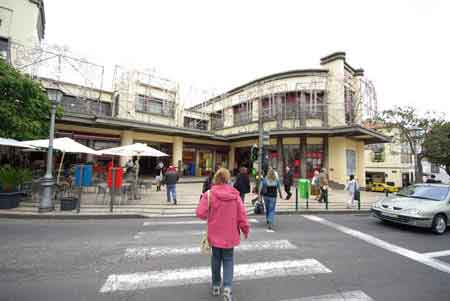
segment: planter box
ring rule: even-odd
[[[71,211],[76,209],[76,204],[77,206],[78,199],[74,197],[64,197],[60,199],[60,210],[63,211]]]
[[[10,209],[18,207],[23,197],[24,196],[22,192],[12,192],[8,193],[2,192],[0,194],[0,209]]]

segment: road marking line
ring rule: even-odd
[[[145,222],[144,221],[143,226],[147,226],[166,225],[179,225],[198,224],[204,224],[205,222],[206,221],[198,220],[190,220],[188,221],[159,221]],[[249,219],[249,223],[258,223],[260,222],[256,219]]]
[[[147,235],[151,235],[153,237],[171,237],[190,236],[201,235],[206,231],[202,230],[184,231],[181,228],[180,231],[148,231],[138,232],[135,237],[136,239],[141,238],[142,238]],[[257,228],[251,228],[250,231],[250,236],[254,233],[262,233],[267,231],[265,229]]]
[[[443,250],[445,251],[430,252],[421,254],[423,255],[431,258],[440,257],[450,256],[450,250]]]
[[[211,281],[211,266],[204,266],[204,267],[181,269],[157,271],[153,271],[141,273],[110,275],[100,290],[100,293],[104,293],[118,291],[128,291],[141,290],[156,287],[167,287],[206,283]],[[306,275],[332,273],[332,271],[314,259],[305,259],[303,260],[277,261],[273,262],[265,262],[235,265],[234,270],[234,280],[245,280]]]
[[[172,256],[181,255],[198,254],[202,252],[199,246],[188,246],[182,247],[168,246],[163,247],[139,248],[127,248],[125,252],[125,257],[130,258],[151,257]],[[239,251],[250,251],[273,250],[288,250],[297,249],[297,246],[294,245],[287,240],[270,240],[268,241],[263,241],[245,242],[240,245],[236,249]]]
[[[307,297],[303,298],[295,299],[283,300],[286,301],[374,301],[374,299],[373,299],[367,295],[362,291],[358,290],[354,291],[350,291],[333,294],[322,295],[320,296]]]
[[[330,227],[349,235],[360,239],[368,243],[408,258],[446,273],[450,273],[450,265],[446,263],[436,259],[431,258],[422,254],[399,246],[382,240],[377,238],[373,236],[332,222],[320,217],[311,215],[304,215],[303,217]]]

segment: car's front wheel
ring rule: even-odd
[[[443,214],[439,214],[435,216],[432,223],[432,231],[437,234],[440,235],[444,234],[446,232],[447,226],[447,219]]]

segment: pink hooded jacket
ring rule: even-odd
[[[208,225],[208,239],[211,245],[215,247],[227,249],[237,247],[240,243],[240,230],[247,239],[249,231],[249,226],[245,208],[240,198],[238,191],[229,185],[213,185],[210,191],[210,210],[208,210],[208,192],[205,192],[202,196],[196,211],[197,216],[203,220],[207,219]]]

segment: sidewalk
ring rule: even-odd
[[[119,195],[116,198],[116,202],[113,212],[110,212],[109,201],[110,203],[110,195],[97,194],[93,189],[89,189],[89,192],[84,192],[82,197],[80,213],[76,213],[76,211],[59,211],[59,204],[56,204],[55,211],[48,213],[38,213],[38,203],[30,201],[23,201],[20,207],[8,210],[0,210],[0,217],[45,218],[122,218],[155,217],[191,217],[195,216],[195,210],[201,193],[202,183],[190,183],[177,184],[177,206],[166,202],[166,191],[164,186],[159,193],[154,185],[151,190],[141,191],[141,199],[135,200],[122,199]],[[277,213],[318,213],[328,212],[332,213],[341,212],[368,212],[373,203],[384,196],[382,193],[378,193],[361,191],[361,211],[357,208],[351,209],[346,208],[348,196],[347,192],[340,190],[331,190],[329,194],[328,210],[324,203],[319,203],[311,198],[308,202],[299,199],[296,206],[295,192],[290,200],[285,200],[285,195],[283,190],[283,199],[278,199],[277,204]],[[245,204],[248,214],[253,214],[253,208],[251,200],[257,197],[253,194],[246,194]]]

